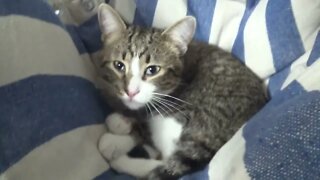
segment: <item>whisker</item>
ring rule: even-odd
[[[192,105],[191,103],[185,101],[173,96],[165,94],[157,93],[153,93],[153,94],[167,97],[172,98],[179,101],[187,104]]]
[[[164,105],[155,99],[153,99],[156,106],[157,106],[165,112],[167,116],[171,115],[166,111],[167,110],[163,108],[166,106],[162,107]]]
[[[185,108],[181,105],[175,102],[168,100],[164,98],[159,97],[155,95],[154,97],[163,101],[170,103],[170,104],[178,106],[182,108],[183,109]]]
[[[150,103],[155,109],[162,117],[164,120],[164,117],[161,113],[155,106],[151,101]]]
[[[164,99],[157,97],[155,98],[158,98],[159,101],[177,110],[178,112],[179,113],[183,115],[188,121],[189,119],[189,117],[180,109],[171,104],[170,105],[170,101],[168,102],[160,101]],[[168,107],[167,108],[170,110]]]
[[[152,119],[154,117],[151,109],[148,103],[146,105],[150,112]]]
[[[161,98],[155,96],[154,98],[156,99],[153,99],[164,107],[168,109],[170,112],[174,113],[174,111],[169,107],[165,104],[163,102]]]

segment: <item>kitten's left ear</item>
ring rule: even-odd
[[[104,37],[106,38],[107,42],[111,42],[121,37],[124,31],[126,30],[126,26],[124,22],[121,18],[119,14],[110,6],[104,3],[99,6],[98,15],[98,17],[100,28]]]
[[[183,55],[187,50],[188,44],[190,43],[194,35],[196,28],[196,20],[195,18],[191,16],[187,16],[170,27],[165,30],[162,34],[162,35],[166,35],[173,41]]]

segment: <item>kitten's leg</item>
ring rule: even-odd
[[[108,133],[106,133],[100,138],[98,147],[100,152],[106,159],[110,161],[114,159],[118,158],[118,157],[128,153],[131,150],[137,145],[137,142],[135,138],[131,135],[119,135]]]
[[[165,161],[164,165],[160,166],[156,168],[148,175],[147,179],[152,180],[175,180],[186,174],[199,170],[203,169],[210,161],[213,156],[215,151],[211,150],[203,145],[202,143],[197,143],[193,141],[180,141],[177,150]]]
[[[162,165],[163,163],[162,161],[158,160],[151,159],[137,158],[132,158],[126,155],[124,155],[110,162],[110,166],[115,170],[120,173],[123,173],[131,175],[139,178],[143,178],[147,176],[152,170]]]

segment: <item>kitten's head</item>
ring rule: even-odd
[[[103,57],[99,63],[99,71],[105,85],[105,89],[121,100],[127,107],[134,110],[143,107],[148,103],[160,96],[166,95],[174,91],[180,83],[183,69],[183,63],[181,57],[186,51],[188,44],[191,40],[195,31],[196,23],[194,17],[187,17],[179,21],[172,26],[164,30],[161,30],[149,28],[149,29],[133,26],[127,26],[116,12],[109,6],[104,4],[99,7],[98,16],[104,44]]]

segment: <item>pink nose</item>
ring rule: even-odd
[[[130,99],[131,99],[141,91],[137,89],[138,90],[131,91],[129,90],[126,92]]]

